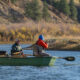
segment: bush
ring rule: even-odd
[[[42,15],[40,7],[38,0],[33,0],[32,2],[28,2],[26,5],[25,12],[25,14],[27,17],[32,19],[38,21],[40,20]]]
[[[70,16],[73,20],[77,20],[77,17],[78,13],[74,3],[74,0],[70,0],[70,5],[69,3],[70,7],[71,15]]]
[[[43,4],[43,20],[44,18],[47,22],[50,18],[50,15],[48,11],[48,5],[46,1],[44,1]]]
[[[60,6],[59,10],[68,16],[70,15],[70,8],[67,2],[67,0],[60,0],[59,6]]]

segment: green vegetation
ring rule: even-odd
[[[44,1],[43,4],[43,15],[42,15],[44,20],[48,21],[50,19],[50,15],[48,9],[48,5],[46,1]]]
[[[70,5],[69,3],[70,7],[71,15],[70,16],[73,20],[77,20],[77,16],[78,14],[76,6],[75,8],[74,0],[70,0]]]
[[[48,17],[52,16],[55,12],[56,14],[57,16],[61,16],[60,15],[56,13],[56,11],[60,11],[58,12],[63,13],[67,16],[73,19],[73,20],[77,20],[75,21],[80,20],[76,18],[79,18],[79,9],[78,11],[75,5],[76,2],[77,3],[78,1],[78,4],[80,0],[75,0],[75,2],[74,4],[74,0],[71,0],[67,1],[69,0],[22,0],[24,1],[21,0],[19,3],[19,0],[3,0],[5,1],[1,0],[0,1],[5,2],[5,3],[10,5],[11,6],[13,7],[11,8],[15,8],[17,9],[13,10],[15,14],[13,16],[13,20],[14,18],[17,19],[15,18],[16,14],[22,14],[22,16],[26,17],[35,21],[40,21],[42,19],[46,20],[47,22],[48,18]],[[53,9],[53,14],[50,13],[50,11],[51,13]],[[54,12],[54,6],[56,8]],[[51,6],[52,9],[48,8]],[[20,10],[19,12],[16,10]],[[25,12],[25,16],[24,13],[21,12]],[[69,4],[69,1],[71,2]],[[24,10],[21,10],[22,8]],[[13,4],[15,3],[16,5]],[[1,10],[4,11],[6,10]],[[13,5],[11,5],[12,3]],[[53,19],[52,21],[54,21]],[[9,15],[8,16],[9,18]]]
[[[16,3],[17,0],[11,0],[11,3]]]
[[[38,0],[33,0],[32,2],[28,2],[26,5],[25,14],[27,17],[32,19],[38,21],[41,19],[41,13],[42,15],[40,7]]]
[[[45,0],[51,5],[53,5],[54,0]]]
[[[65,15],[70,16],[73,20],[77,20],[78,14],[78,12],[74,2],[74,0],[70,0],[69,4],[67,0],[59,0],[61,1],[55,0],[47,0],[47,1],[50,5],[54,5],[52,6],[54,7],[59,10],[59,11],[64,13]]]
[[[59,3],[58,5],[59,1],[55,0],[46,0],[47,3],[57,8],[59,7]]]
[[[25,14],[27,17],[37,21],[41,20],[42,18],[47,21],[50,19],[50,15],[48,9],[48,5],[46,1],[46,0],[43,2],[43,7],[41,6],[40,5],[38,1],[39,0],[34,0],[31,2],[27,2],[25,10]],[[42,8],[42,9],[41,10],[41,8]]]
[[[60,0],[60,2],[59,7],[60,5],[59,11],[60,11],[67,15],[68,17],[70,14],[70,8],[67,2],[67,0]]]

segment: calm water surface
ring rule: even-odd
[[[0,66],[0,80],[80,80],[80,52],[68,51],[47,51],[45,52],[49,53],[54,56],[60,56],[58,57],[65,56],[72,56],[76,57],[76,60],[72,62],[67,61],[62,59],[57,59],[54,66],[50,67],[46,66],[48,67],[41,67],[25,66]],[[5,50],[9,53],[10,53],[11,45],[7,45],[3,44],[5,45],[0,45],[0,50]],[[24,53],[32,54],[32,51],[30,50],[25,50]],[[23,47],[27,46],[29,45],[20,45]]]

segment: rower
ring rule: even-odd
[[[18,39],[16,39],[14,44],[12,45],[11,54],[12,55],[24,55],[22,49],[20,45],[20,40]]]
[[[42,35],[40,35],[38,41],[34,44],[31,46],[24,48],[23,47],[24,50],[29,49],[31,48],[33,51],[33,55],[39,57],[49,57],[50,55],[45,52],[45,48],[46,50],[48,48],[48,44],[45,42],[44,41],[44,36]]]

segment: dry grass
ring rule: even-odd
[[[7,38],[9,41],[10,39],[13,40],[16,38],[20,38],[22,40],[37,40],[38,36],[41,34],[43,34],[45,37],[45,39],[48,39],[59,38],[57,39],[62,38],[60,39],[65,38],[69,38],[67,39],[72,38],[70,39],[75,38],[76,40],[76,36],[78,38],[80,38],[79,34],[80,36],[80,25],[78,24],[68,24],[60,23],[56,24],[51,22],[39,21],[41,22],[35,22],[30,20],[30,22],[28,19],[28,21],[24,23],[15,24],[3,25],[5,24],[1,25],[0,26],[0,40],[4,40],[1,38],[5,38],[3,39]]]
[[[53,38],[52,42],[48,42],[49,44],[49,49],[56,50],[71,50],[80,51],[80,39],[55,39],[55,42]]]
[[[75,0],[73,1],[77,4],[80,4],[80,0]]]
[[[31,41],[35,40],[36,41],[39,35],[42,34],[45,36],[45,39],[60,38],[75,38],[73,37],[77,38],[76,37],[78,38],[80,34],[80,24],[76,24],[64,15],[63,14],[58,12],[55,8],[53,8],[54,12],[50,11],[52,10],[49,11],[51,15],[52,20],[48,22],[46,22],[43,20],[39,22],[35,22],[31,20],[26,18],[26,16],[25,18],[23,14],[24,12],[24,1],[20,0],[21,1],[17,1],[16,5],[8,6],[10,5],[8,5],[2,1],[0,1],[4,3],[1,3],[0,5],[3,7],[0,7],[1,12],[6,14],[1,16],[3,17],[0,17],[0,22],[4,24],[0,24],[0,41],[12,41],[16,38],[18,38],[22,40],[23,41]],[[12,16],[9,15],[10,13],[9,9],[11,9],[15,12],[17,11],[19,13],[24,17],[19,19],[21,20],[19,21],[23,21],[21,22],[13,23],[9,21],[11,20]],[[6,17],[10,16],[10,20],[8,18],[4,18],[6,15]],[[17,19],[19,18],[18,16]],[[69,21],[70,23],[67,22]],[[21,4],[18,4],[19,3]],[[4,6],[5,5],[7,6]],[[61,15],[58,15],[59,14]]]

